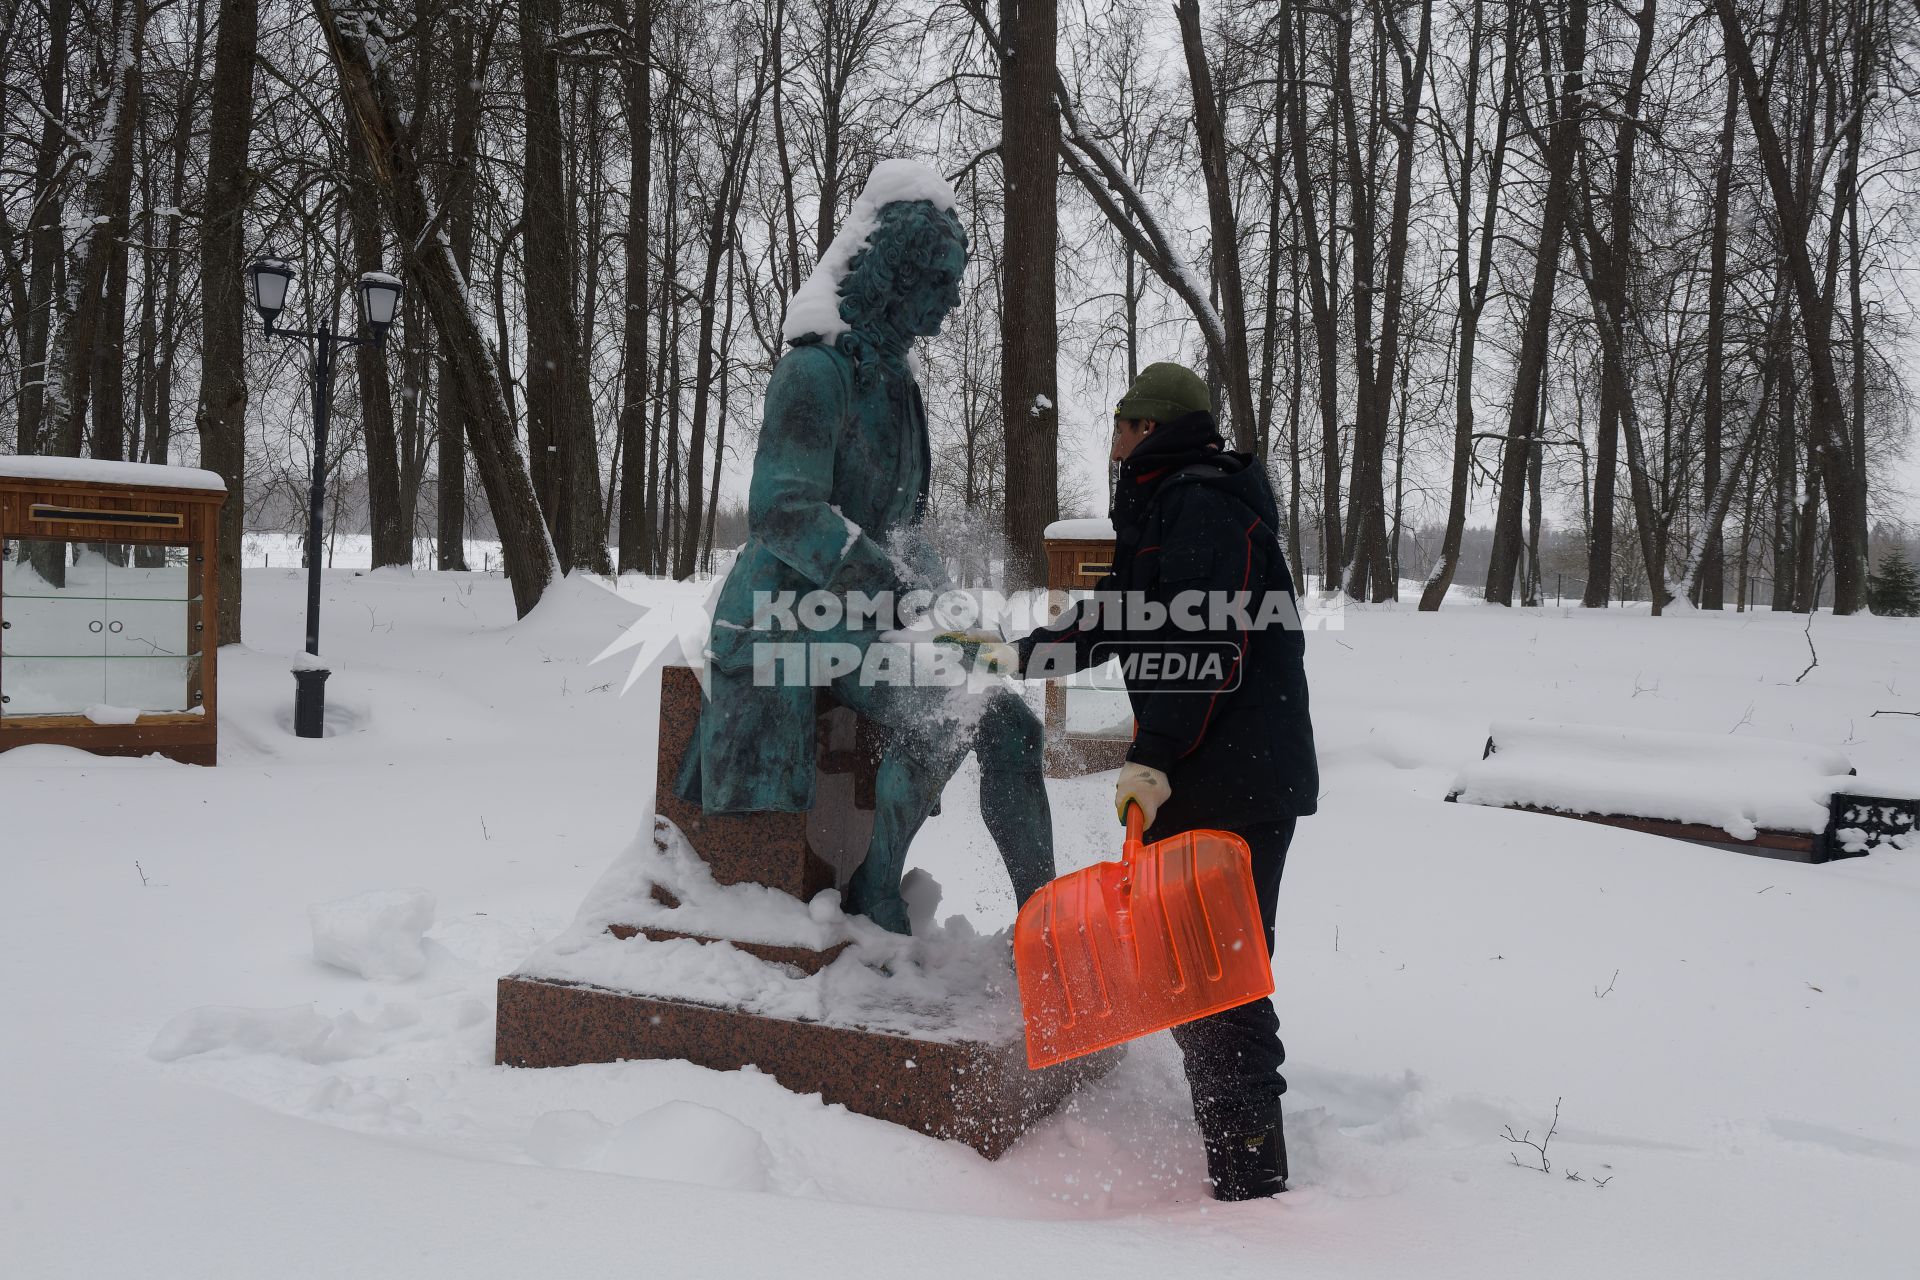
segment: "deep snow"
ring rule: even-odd
[[[329,573],[323,649],[332,664],[328,739],[291,737],[291,656],[301,647],[300,574],[247,571],[247,648],[222,651],[222,765],[212,770],[30,747],[0,756],[0,930],[8,958],[0,1273],[11,1276],[558,1276],[625,1268],[660,1276],[1026,1275],[1375,1277],[1912,1275],[1908,1225],[1920,1182],[1914,1065],[1920,1054],[1920,856],[1886,855],[1816,867],[1751,858],[1564,820],[1440,802],[1495,720],[1579,722],[1784,738],[1839,749],[1866,774],[1920,780],[1920,718],[1869,713],[1920,709],[1920,623],[1818,617],[1819,666],[1804,679],[1803,619],[1767,614],[1650,618],[1631,612],[1361,609],[1308,641],[1324,787],[1319,817],[1303,822],[1282,890],[1276,980],[1291,1059],[1286,1107],[1297,1189],[1277,1202],[1219,1207],[1206,1199],[1176,1056],[1158,1036],[999,1162],[785,1092],[765,1076],[658,1062],[525,1072],[491,1066],[493,983],[566,928],[594,884],[649,820],[655,684],[621,695],[623,660],[589,665],[638,612],[634,603],[575,581],[515,625],[505,582],[481,575]],[[309,906],[418,886],[435,899],[419,977],[374,980],[316,961]],[[969,764],[913,855],[981,933],[1005,926],[1013,904],[980,826]],[[1109,775],[1053,786],[1063,871],[1113,853]],[[1514,1168],[1502,1127],[1540,1137],[1561,1098],[1550,1175]],[[696,603],[707,586],[627,582],[634,600]]]

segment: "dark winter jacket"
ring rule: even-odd
[[[1113,508],[1117,545],[1112,569],[1090,598],[1019,642],[1022,671],[1033,679],[1058,676],[1120,656],[1137,727],[1127,758],[1167,772],[1173,792],[1148,834],[1151,839],[1201,826],[1227,829],[1311,814],[1317,807],[1318,780],[1295,588],[1277,535],[1278,515],[1267,477],[1249,455],[1226,451],[1210,414],[1200,413],[1158,427],[1121,466]],[[1169,606],[1188,600],[1183,615],[1195,630],[1167,621],[1146,631],[1137,624],[1154,622],[1152,605]],[[1148,603],[1130,619],[1124,615],[1131,594]],[[1244,617],[1216,606],[1236,599],[1244,604]]]

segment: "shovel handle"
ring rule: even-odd
[[[1141,807],[1137,800],[1129,800],[1126,810],[1126,836],[1123,856],[1129,861],[1144,848],[1144,819]]]

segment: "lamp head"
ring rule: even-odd
[[[383,272],[368,272],[361,275],[356,284],[362,320],[373,334],[376,343],[383,342],[386,333],[395,318],[403,287],[399,278]]]
[[[277,259],[265,258],[254,261],[247,269],[250,300],[262,317],[268,332],[272,331],[276,319],[284,308],[290,287],[296,273],[290,263]]]

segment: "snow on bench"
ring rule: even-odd
[[[1753,852],[1818,861],[1866,853],[1877,847],[1914,848],[1914,800],[1875,794],[1867,798],[1848,757],[1830,748],[1774,739],[1528,721],[1493,724],[1483,757],[1456,776],[1448,801],[1552,813]]]

